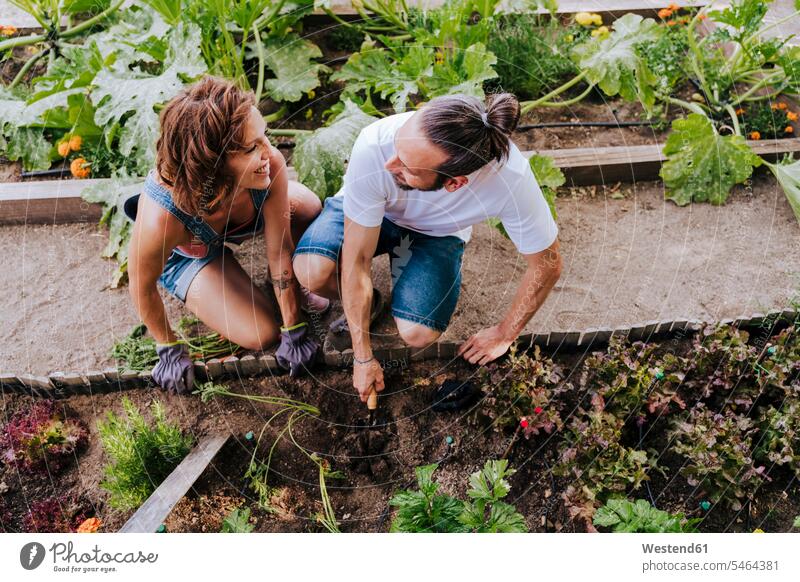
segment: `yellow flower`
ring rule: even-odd
[[[0,30],[4,36],[12,36],[17,33],[17,28],[11,25],[8,25],[0,27]]]
[[[308,120],[312,119],[313,115],[313,111],[311,108],[306,109],[305,118]]]
[[[314,99],[315,95],[315,91],[313,89],[309,91],[308,90],[307,97],[310,99]]]
[[[752,532],[755,533],[766,533],[761,528],[757,528]]]
[[[609,30],[607,26],[600,26],[600,27],[592,31],[591,34],[592,37],[598,37],[602,39],[606,38],[609,34]]]
[[[592,13],[591,15],[593,24],[597,26],[602,26],[603,24],[603,20],[601,15],[596,13]]]
[[[580,12],[575,15],[575,21],[580,25],[586,27],[592,26],[595,20],[592,14],[585,12]]]

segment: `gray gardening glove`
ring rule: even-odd
[[[194,365],[183,342],[175,342],[170,344],[157,344],[157,353],[159,357],[159,361],[152,371],[152,378],[158,385],[172,394],[182,394],[192,390],[194,383]]]
[[[288,328],[281,327],[281,336],[280,345],[275,354],[278,364],[285,369],[289,369],[291,377],[299,376],[303,368],[309,365],[314,361],[319,345],[308,333],[309,328],[307,321]]]

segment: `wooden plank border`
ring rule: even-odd
[[[150,496],[144,503],[122,527],[118,533],[154,533],[164,521],[173,508],[194,484],[223,446],[227,443],[231,435],[208,435],[191,451]]]
[[[0,225],[21,224],[52,224],[94,222],[103,214],[101,205],[88,203],[79,196],[85,187],[110,181],[106,179],[70,180],[0,183]],[[555,150],[527,151],[522,153],[527,157],[537,154],[548,156],[554,159],[556,165],[564,172],[568,185],[612,184],[618,182],[650,181],[659,179],[658,173],[665,158],[662,153],[663,144],[652,145],[581,148]],[[747,142],[754,152],[772,161],[785,154],[800,155],[800,138]],[[289,174],[290,179],[297,179],[296,171],[290,167]]]

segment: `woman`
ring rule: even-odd
[[[321,209],[320,201],[312,191],[287,177],[287,168],[281,153],[270,144],[265,134],[266,125],[251,92],[243,92],[224,79],[208,76],[174,97],[160,113],[160,136],[157,142],[156,169],[149,172],[144,185],[144,197],[138,194],[125,202],[125,211],[135,222],[129,249],[128,266],[131,296],[138,314],[156,340],[159,361],[153,370],[153,381],[170,392],[181,393],[193,389],[193,366],[185,345],[179,342],[167,319],[157,283],[180,300],[206,325],[246,349],[261,350],[281,340],[275,358],[294,376],[314,359],[318,347],[299,311],[325,313],[330,302],[301,288],[293,275],[292,256],[296,242]],[[268,266],[283,325],[279,326],[272,304],[235,259],[225,242],[239,243],[264,231]]]

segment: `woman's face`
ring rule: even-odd
[[[241,151],[235,152],[228,156],[228,170],[233,176],[237,190],[246,189],[267,189],[270,184],[270,167],[269,160],[271,153],[271,146],[265,134],[266,128],[266,123],[257,108],[252,106],[245,128],[244,146]]]

